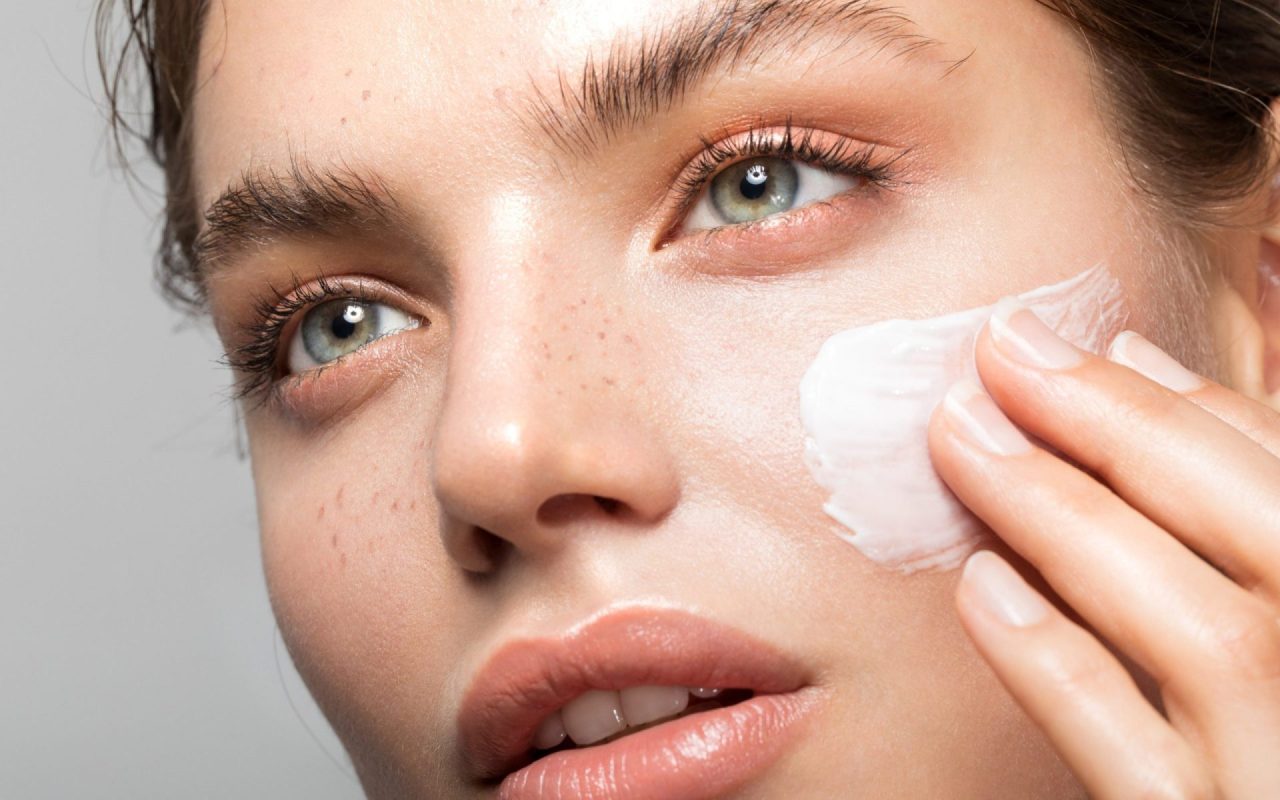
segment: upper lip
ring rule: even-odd
[[[762,695],[796,691],[808,683],[802,667],[777,649],[744,633],[686,612],[647,608],[628,608],[592,619],[561,637],[518,640],[501,647],[479,670],[465,694],[458,715],[459,739],[463,761],[480,780],[496,780],[528,761],[535,730],[547,716],[590,689],[614,690],[647,685],[748,689]]]

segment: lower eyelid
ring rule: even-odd
[[[299,375],[337,365],[353,357],[357,357],[367,349],[384,339],[422,327],[426,321],[424,319],[384,303],[370,302],[369,305],[380,305],[392,311],[404,322],[376,336],[353,350],[327,362],[318,362],[307,352],[301,328],[305,321],[306,315],[323,304],[315,305],[305,311],[299,313],[300,320],[293,328],[289,341],[289,349],[285,359],[289,371],[286,375]],[[296,369],[292,366],[296,355],[300,355],[315,363],[303,369]]]
[[[852,185],[822,196],[814,196],[803,199],[805,195],[800,195],[796,205],[784,211],[762,217],[756,220],[734,223],[715,221],[715,224],[707,224],[700,227],[692,227],[687,223],[702,209],[703,205],[711,203],[709,193],[705,191],[693,203],[684,223],[680,227],[675,238],[688,235],[713,235],[720,231],[731,229],[741,230],[763,224],[777,224],[778,218],[787,217],[800,213],[811,206],[836,200],[852,192],[867,188],[869,181],[865,178],[840,174],[809,165],[805,165],[807,169],[817,173],[827,179],[837,179],[851,181]],[[715,213],[708,209],[704,213],[708,217]],[[808,191],[804,194],[812,194]]]
[[[878,204],[886,201],[881,187],[873,184],[757,221],[692,232],[669,242],[671,267],[692,274],[712,276],[771,277],[818,268],[854,247],[870,226],[874,225],[882,210]]]
[[[405,366],[418,350],[418,346],[410,342],[410,337],[431,327],[430,322],[424,319],[416,328],[401,330],[375,339],[358,349],[327,363],[303,372],[284,375],[269,387],[268,402],[293,417],[309,423],[319,423],[347,410],[355,408],[394,382],[394,377],[405,371]]]

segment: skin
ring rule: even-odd
[[[225,0],[213,3],[202,45],[193,129],[195,185],[202,207],[251,169],[287,170],[291,157],[377,176],[405,213],[392,236],[349,231],[267,240],[223,260],[208,276],[211,313],[229,351],[244,344],[256,298],[322,277],[360,276],[426,325],[379,340],[316,374],[282,381],[267,402],[245,402],[268,585],[281,630],[302,675],[346,746],[369,796],[492,796],[466,773],[456,752],[455,714],[468,682],[496,647],[520,637],[559,634],[603,609],[650,602],[687,609],[747,631],[800,658],[822,691],[822,708],[798,744],[740,796],[1013,797],[1128,796],[1173,764],[1171,785],[1195,796],[1277,785],[1261,764],[1276,745],[1258,732],[1280,729],[1280,669],[1274,569],[1278,424],[1267,404],[1279,320],[1260,311],[1257,264],[1276,253],[1259,221],[1273,200],[1262,192],[1241,201],[1236,229],[1213,240],[1213,296],[1193,299],[1173,273],[1194,259],[1169,249],[1143,199],[1130,188],[1081,44],[1058,18],[1029,0],[972,3],[908,0],[896,4],[941,45],[911,57],[861,46],[783,54],[690,91],[682,103],[581,158],[557,149],[522,113],[532,85],[554,89],[557,67],[573,78],[585,60],[695,0],[644,3]],[[924,317],[979,305],[1067,277],[1102,260],[1128,289],[1135,328],[1178,354],[1215,354],[1193,365],[1230,383],[1180,397],[1102,358],[1056,373],[1017,367],[985,336],[979,354],[985,385],[1013,420],[1095,473],[1092,479],[1045,452],[1010,457],[981,453],[941,416],[930,432],[938,471],[1005,542],[996,546],[1064,609],[1025,629],[999,623],[957,571],[903,576],[870,563],[837,538],[804,462],[795,387],[823,341],[837,330],[892,316]],[[793,215],[790,225],[661,239],[677,228],[672,187],[687,160],[748,114],[902,151],[899,187]],[[1081,619],[1159,680],[1168,719],[1149,704]],[[1213,539],[1161,523],[1166,518],[1212,519],[1236,534],[1225,575],[1211,570],[1224,553]],[[1160,744],[1147,762],[1096,751],[1102,730]],[[1226,485],[1248,480],[1250,503],[1227,505],[1197,477],[1213,472]],[[1183,621],[1143,596],[1223,613]],[[1205,326],[1168,326],[1169,310],[1211,309]],[[1106,518],[1082,537],[1083,508]],[[1152,484],[1150,464],[1167,465],[1168,484]],[[1217,679],[1207,688],[1192,679],[1207,663]]]

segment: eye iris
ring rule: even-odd
[[[337,300],[320,305],[310,311],[302,325],[302,340],[308,354],[318,363],[327,363],[356,350],[377,338],[378,321],[376,308],[372,305],[350,300]]]
[[[799,181],[796,167],[787,160],[773,158],[758,158],[741,162],[726,169],[713,179],[710,193],[713,204],[721,217],[730,224],[753,221],[790,210],[795,205]]]

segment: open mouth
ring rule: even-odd
[[[695,615],[670,609],[634,607],[611,610],[558,636],[510,641],[495,652],[474,676],[458,711],[458,746],[462,762],[480,787],[494,787],[499,800],[565,800],[583,797],[637,800],[698,800],[720,796],[770,767],[790,746],[822,699],[802,663],[757,638]]]
[[[584,693],[547,717],[540,725],[534,739],[531,761],[554,752],[606,744],[662,724],[704,712],[729,707],[751,699],[756,693],[746,689],[735,689],[641,686],[615,691],[594,690]]]

